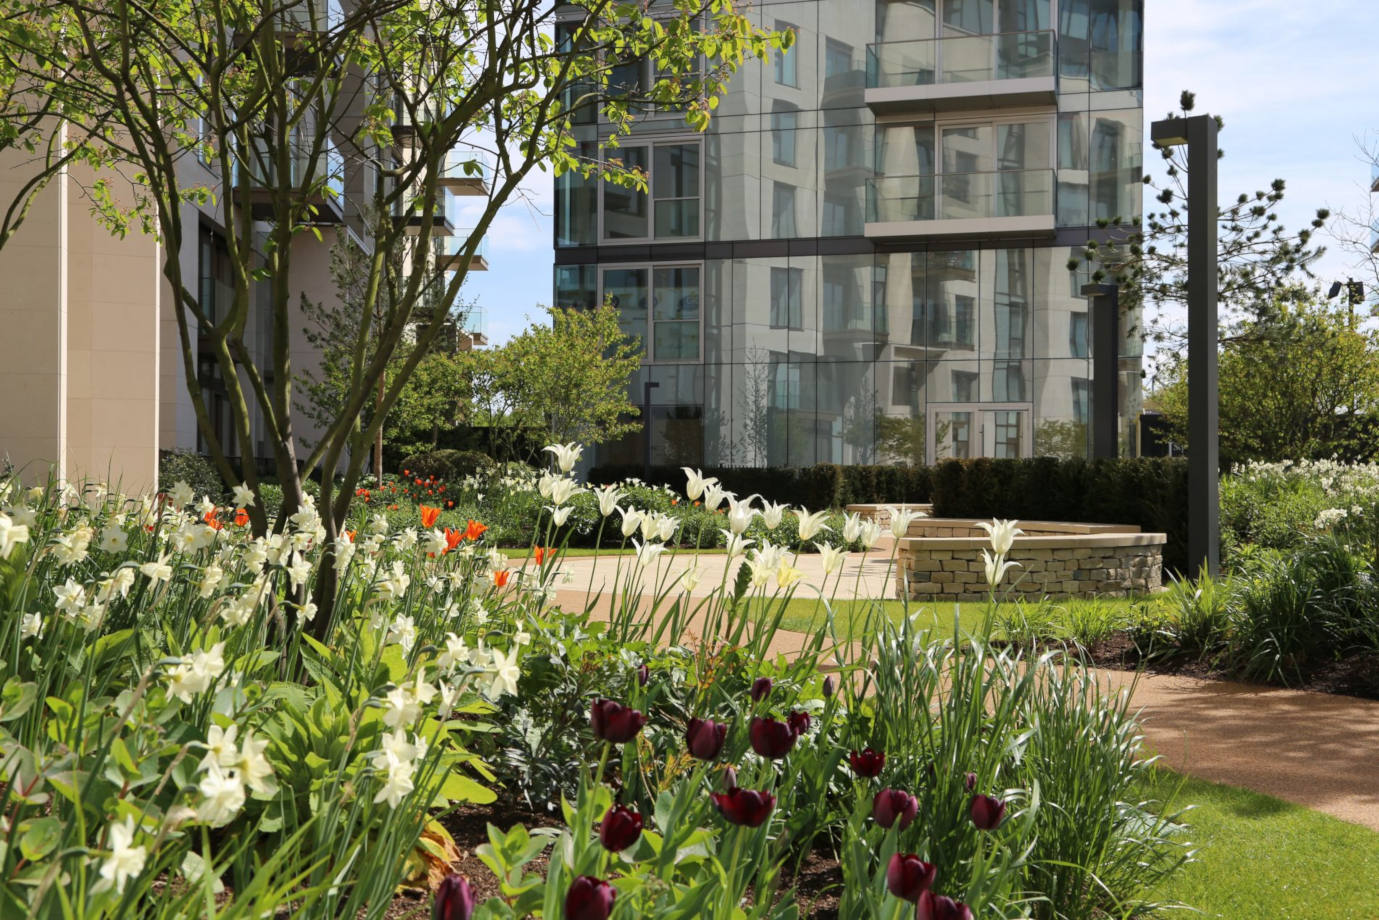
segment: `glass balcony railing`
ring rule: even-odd
[[[344,15],[340,0],[299,0],[281,11],[281,16],[285,27],[293,30],[307,32],[327,32],[343,24]]]
[[[1053,215],[1055,181],[1053,169],[1034,169],[976,173],[912,176],[890,176],[868,180],[867,222],[904,222],[938,220],[968,220]]]
[[[460,269],[473,230],[469,228],[455,230],[453,235],[434,238],[433,245],[437,260],[444,270],[456,270]],[[480,239],[474,252],[471,270],[486,270],[486,239]]]
[[[471,150],[454,150],[447,154],[440,179],[442,184],[458,190],[473,188],[481,191],[487,189],[491,171],[488,157],[481,153]]]
[[[1052,30],[983,35],[966,35],[941,38],[880,43],[868,45],[867,88],[901,87],[1055,76],[1056,36]]]

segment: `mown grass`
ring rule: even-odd
[[[1177,901],[1196,909],[1200,914],[1174,911],[1163,916],[1217,918],[1221,920],[1375,920],[1379,915],[1379,833],[1285,801],[1240,788],[1212,783],[1159,770],[1139,792],[1145,798],[1162,800],[1172,797],[1176,808],[1191,807],[1184,817],[1188,838],[1197,851],[1197,859],[1165,882],[1155,893],[1156,897]]]

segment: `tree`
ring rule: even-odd
[[[638,411],[629,399],[629,383],[641,360],[639,341],[620,330],[618,310],[610,305],[590,310],[550,308],[551,326],[531,325],[503,346],[488,353],[483,379],[473,385],[484,404],[481,410],[491,425],[516,429],[540,429],[554,442],[604,443],[639,429]]]
[[[1166,168],[1162,180],[1147,174],[1142,178],[1159,207],[1140,216],[1124,216],[1098,222],[1109,233],[1107,241],[1086,243],[1081,260],[1074,260],[1068,267],[1076,270],[1085,259],[1093,282],[1111,281],[1121,287],[1122,329],[1161,342],[1180,343],[1186,339],[1185,312],[1187,297],[1187,171],[1185,146],[1159,149]],[[1290,233],[1282,225],[1275,210],[1285,196],[1285,180],[1275,178],[1268,189],[1239,194],[1232,203],[1218,207],[1218,298],[1224,337],[1229,338],[1287,303],[1283,295],[1299,293],[1298,275],[1311,279],[1310,266],[1325,250],[1313,244],[1313,233],[1324,225],[1330,212],[1319,208],[1309,228]],[[1195,107],[1195,94],[1184,90],[1180,99],[1180,111],[1166,117],[1187,117]],[[1155,313],[1139,326],[1142,305],[1155,307]]]
[[[1349,290],[1338,291],[1341,298],[1357,311],[1357,316],[1366,295],[1374,302],[1374,296],[1379,290],[1379,227],[1379,133],[1372,132],[1356,140],[1361,162],[1367,166],[1370,176],[1366,184],[1365,204],[1354,209],[1345,209],[1339,212],[1329,228],[1331,234],[1343,251],[1350,253],[1354,259],[1354,266],[1364,290],[1356,290],[1353,296]]]
[[[371,442],[440,331],[474,254],[498,211],[533,169],[573,170],[644,189],[645,176],[610,157],[577,159],[571,117],[596,108],[607,122],[606,143],[614,146],[646,102],[681,109],[689,126],[702,131],[731,74],[746,58],[788,46],[792,35],[761,32],[730,0],[686,1],[669,8],[595,0],[555,4],[534,0],[357,0],[338,18],[324,0],[111,0],[93,5],[82,0],[0,0],[0,149],[28,151],[33,174],[0,218],[0,246],[10,240],[48,179],[79,162],[97,175],[89,191],[92,208],[118,233],[135,228],[161,236],[188,393],[213,460],[226,484],[244,481],[259,492],[253,463],[236,464],[214,429],[199,378],[198,351],[210,356],[226,391],[235,443],[267,443],[283,493],[280,522],[301,506],[303,477],[323,470],[320,507],[331,544],[343,525]],[[296,238],[322,231],[345,186],[362,203],[347,216],[370,256],[341,409],[306,457],[299,457],[294,437],[291,284]],[[489,195],[449,279],[434,257],[438,195],[451,151],[467,141],[487,149],[494,162]],[[212,210],[224,230],[233,295],[229,304],[203,303],[194,272],[180,261],[184,245],[196,231],[182,205],[191,202]],[[333,557],[328,553],[317,582],[317,636],[331,630],[334,595]],[[268,359],[257,359],[245,339],[253,303],[266,312],[272,343]],[[655,76],[644,89],[609,83],[610,73],[651,59]],[[387,368],[418,319],[428,328],[389,382]],[[116,181],[130,185],[134,205],[122,209],[110,189]],[[248,510],[256,533],[269,523],[261,498]]]
[[[1273,461],[1373,455],[1374,445],[1364,443],[1379,414],[1379,337],[1352,327],[1347,316],[1313,299],[1292,295],[1275,304],[1268,319],[1246,324],[1241,335],[1225,345],[1219,362],[1220,412],[1220,455],[1224,466],[1249,461]],[[1169,382],[1154,394],[1176,442],[1188,445],[1186,361],[1169,367]]]

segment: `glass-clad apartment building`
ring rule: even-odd
[[[1081,456],[1089,452],[1092,391],[1089,300],[1080,294],[1086,270],[1071,263],[1089,239],[1105,238],[1107,221],[1141,214],[1142,136],[1142,0],[876,0],[874,6],[830,0],[758,3],[750,11],[762,27],[795,31],[792,49],[739,71],[705,135],[688,131],[677,113],[648,111],[612,154],[648,172],[647,193],[567,176],[556,183],[555,304],[585,307],[610,299],[644,347],[644,362],[631,388],[634,404],[650,389],[653,462],[715,465],[806,465],[816,463],[932,463],[947,457]],[[1120,450],[1134,454],[1141,354],[1136,316],[1122,316]],[[643,439],[638,435],[598,449],[599,463],[640,462]],[[601,125],[591,116],[577,127],[585,154],[596,155]],[[629,67],[621,82],[650,78]]]

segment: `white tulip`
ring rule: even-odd
[[[844,515],[844,525],[842,531],[842,535],[845,541],[849,543],[855,542],[859,539],[863,522],[858,513],[849,513]]]
[[[626,509],[618,508],[622,518],[621,525],[621,533],[624,538],[630,537],[637,531],[641,524],[644,513],[637,509]]]
[[[788,506],[783,504],[778,504],[770,502],[764,502],[762,510],[759,512],[767,528],[773,530],[781,524],[784,512]]]
[[[607,517],[611,516],[616,508],[616,504],[621,496],[621,492],[616,488],[611,486],[596,490],[596,495],[600,512],[603,517]]]
[[[703,477],[702,473],[689,467],[682,468],[687,478],[686,495],[692,501],[700,499],[705,493],[706,488],[715,485],[719,482],[716,477]]]
[[[975,525],[984,530],[989,536],[993,552],[1002,557],[1010,552],[1015,537],[1025,533],[1016,526],[1019,521],[1013,520],[999,520],[993,518],[992,523],[979,522]]]
[[[890,513],[890,530],[892,535],[898,539],[906,537],[911,523],[915,520],[926,516],[921,512],[906,509],[900,510],[888,506]]]
[[[828,511],[821,511],[810,513],[802,505],[799,512],[798,527],[798,536],[802,542],[811,540],[822,531],[827,531],[832,529],[823,522],[827,518]]]
[[[837,549],[829,545],[815,544],[819,552],[825,576],[833,574],[842,569],[848,555],[846,551]]]
[[[984,548],[982,553],[986,578],[989,585],[994,589],[1002,580],[1009,569],[1014,566],[1018,566],[1019,562],[1007,561],[1003,554],[997,553],[994,557]]]
[[[738,501],[732,499],[727,517],[729,529],[735,534],[741,535],[751,523],[757,512],[750,506],[750,500]]]
[[[716,483],[706,483],[703,495],[703,507],[707,510],[711,511],[716,510],[724,500],[733,498],[732,493],[723,489]]]
[[[558,467],[562,473],[570,473],[582,455],[582,447],[572,442],[564,445],[548,445],[542,449],[546,452],[554,454]]]

